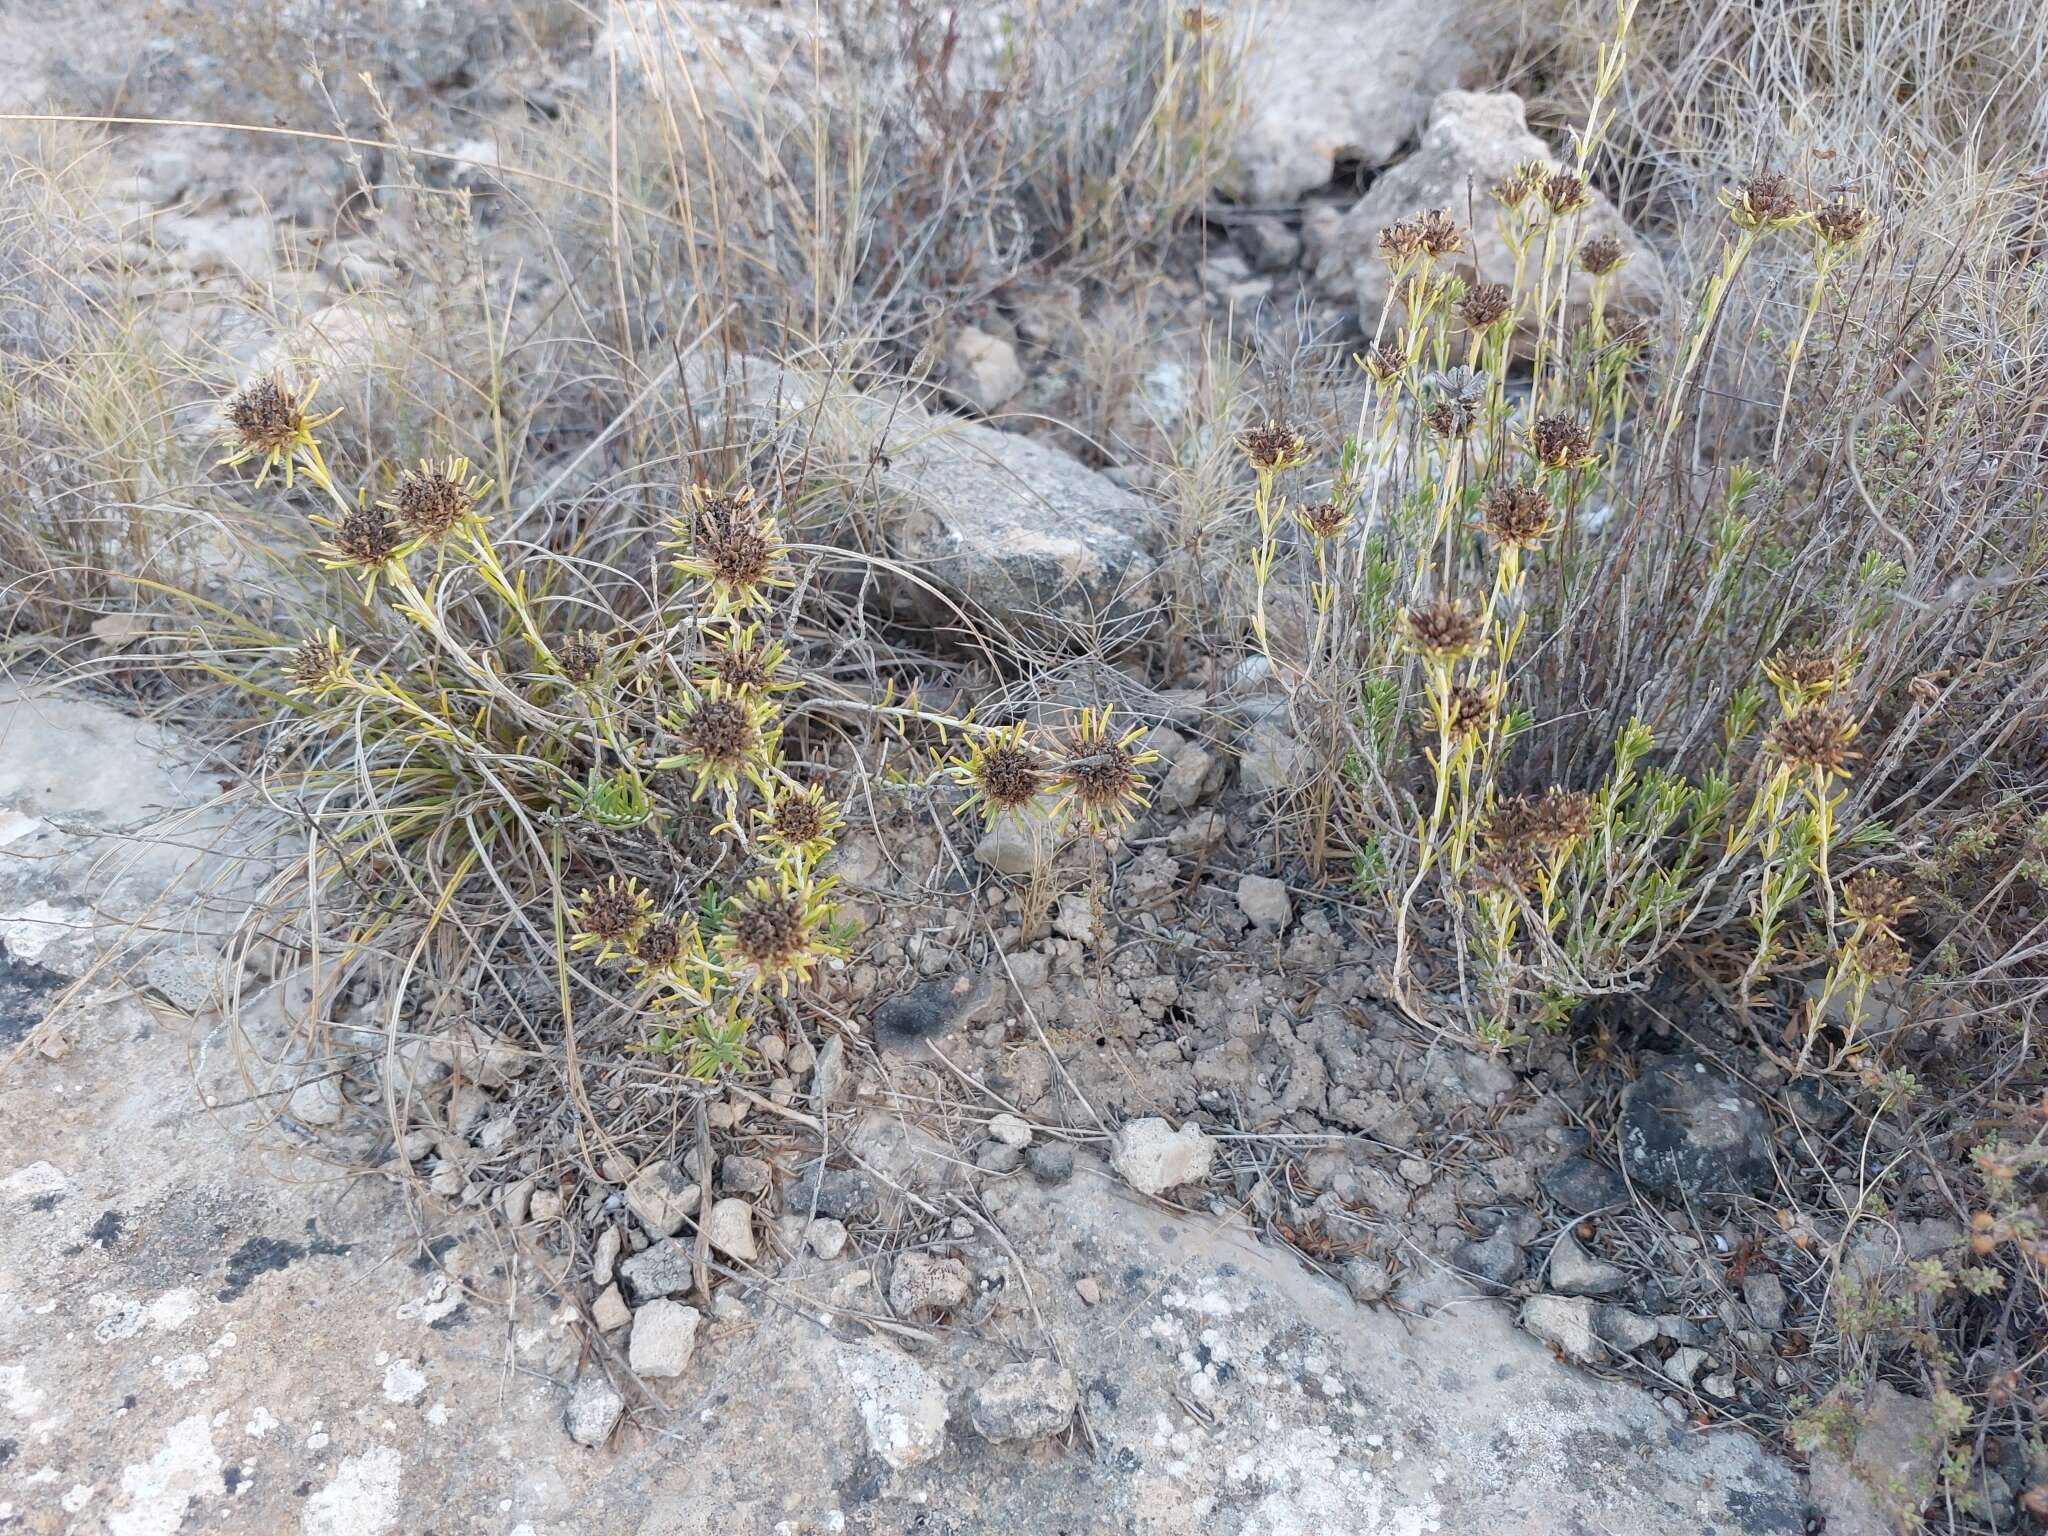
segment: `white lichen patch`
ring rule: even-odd
[[[379,1536],[395,1527],[400,1511],[401,1456],[394,1448],[376,1445],[358,1456],[343,1459],[332,1482],[309,1498],[301,1514],[301,1536]]]
[[[166,1433],[164,1444],[149,1461],[128,1466],[122,1471],[120,1493],[107,1521],[108,1536],[174,1536],[184,1522],[194,1499],[218,1490],[221,1468],[205,1415],[195,1415],[173,1425]]]

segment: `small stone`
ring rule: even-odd
[[[999,874],[1015,877],[1031,875],[1047,867],[1061,843],[1061,831],[1047,812],[1033,808],[1015,816],[1000,816],[986,829],[973,850],[975,860]]]
[[[764,1160],[742,1154],[728,1154],[721,1159],[719,1166],[720,1187],[733,1194],[758,1195],[769,1189],[772,1181],[772,1170]]]
[[[506,1186],[500,1197],[501,1210],[507,1225],[515,1227],[524,1225],[529,1218],[531,1201],[534,1190],[533,1179],[521,1178]]]
[[[847,1246],[848,1234],[844,1224],[831,1218],[820,1217],[811,1223],[807,1231],[807,1242],[812,1252],[822,1260],[836,1260]]]
[[[1623,1289],[1627,1283],[1627,1273],[1619,1267],[1589,1255],[1571,1230],[1567,1229],[1558,1239],[1551,1252],[1549,1267],[1550,1289],[1570,1295],[1591,1296],[1610,1296]]]
[[[1346,1262],[1341,1272],[1343,1281],[1353,1299],[1362,1303],[1371,1303],[1383,1300],[1392,1292],[1395,1281],[1392,1272],[1385,1263],[1361,1257],[1354,1257]]]
[[[1736,1382],[1732,1372],[1722,1372],[1706,1376],[1701,1382],[1701,1387],[1708,1395],[1721,1400],[1732,1400],[1736,1392]]]
[[[1605,1305],[1595,1313],[1595,1329],[1604,1341],[1625,1352],[1632,1352],[1646,1348],[1660,1336],[1660,1328],[1655,1320],[1616,1305]]]
[[[1033,1139],[1033,1130],[1029,1124],[1015,1114],[998,1114],[990,1123],[989,1134],[993,1139],[1011,1147],[1021,1150],[1029,1147]]]
[[[1584,1157],[1571,1157],[1547,1170],[1539,1179],[1540,1187],[1556,1202],[1575,1215],[1590,1215],[1629,1203],[1629,1194],[1625,1181],[1618,1172]]]
[[[990,978],[963,976],[924,982],[880,1005],[872,1016],[875,1044],[881,1051],[905,1054],[923,1054],[929,1043],[944,1038],[961,1027],[980,1021],[1000,1000],[1002,993]]]
[[[1036,1440],[1063,1433],[1070,1425],[1080,1397],[1072,1375],[1052,1359],[1037,1359],[998,1367],[976,1390],[970,1419],[977,1432],[991,1442]]]
[[[1278,933],[1285,929],[1292,916],[1291,898],[1284,882],[1266,876],[1246,875],[1240,878],[1237,889],[1237,903],[1241,912],[1257,928],[1268,933]]]
[[[1110,1163],[1117,1173],[1140,1193],[1156,1196],[1181,1185],[1206,1178],[1214,1158],[1215,1145],[1192,1121],[1175,1130],[1162,1118],[1150,1117],[1127,1122],[1118,1133]]]
[[[1052,922],[1053,931],[1059,936],[1085,946],[1092,945],[1096,940],[1097,922],[1094,903],[1085,891],[1062,895],[1058,900]]]
[[[714,1203],[704,1221],[704,1232],[712,1249],[730,1258],[745,1262],[755,1261],[758,1255],[753,1228],[753,1208],[742,1198],[725,1198]]]
[[[295,1120],[307,1127],[331,1127],[342,1120],[346,1108],[339,1075],[328,1074],[300,1084],[289,1097],[289,1114]]]
[[[971,326],[956,333],[948,350],[946,376],[949,388],[985,414],[993,414],[1016,395],[1025,383],[1025,375],[1012,343]]]
[[[1774,1274],[1752,1270],[1744,1274],[1742,1288],[1745,1302],[1756,1325],[1767,1332],[1774,1332],[1782,1326],[1787,1304],[1787,1292],[1782,1280]]]
[[[1062,1184],[1072,1177],[1075,1164],[1075,1154],[1071,1143],[1046,1141],[1035,1143],[1025,1151],[1026,1162],[1033,1177],[1042,1184],[1050,1186]]]
[[[1025,1154],[1014,1146],[990,1138],[982,1143],[976,1153],[976,1167],[982,1171],[994,1174],[1006,1174],[1014,1172],[1022,1166]]]
[[[1674,1199],[1697,1202],[1747,1193],[1766,1187],[1772,1176],[1770,1124],[1760,1104],[1742,1081],[1694,1056],[1677,1056],[1645,1072],[1622,1093],[1620,1142],[1624,1164],[1633,1183]]]
[[[965,1265],[956,1259],[941,1258],[915,1251],[907,1251],[897,1257],[891,1275],[888,1296],[891,1307],[898,1317],[908,1319],[953,1312],[966,1304],[973,1293],[973,1281]]]
[[[1520,1316],[1521,1326],[1574,1363],[1592,1365],[1605,1363],[1609,1352],[1595,1329],[1596,1303],[1587,1298],[1539,1295],[1530,1298],[1524,1303]]]
[[[1688,1346],[1682,1346],[1675,1349],[1663,1364],[1663,1374],[1671,1381],[1682,1388],[1690,1388],[1696,1375],[1710,1357],[1705,1349]]]
[[[902,1469],[935,1459],[944,1452],[947,1412],[945,1388],[939,1381],[900,1350],[878,1345],[840,1348],[835,1359],[860,1414],[870,1450],[891,1468]]]
[[[694,1308],[667,1299],[649,1302],[633,1313],[628,1365],[636,1375],[651,1378],[669,1378],[683,1375],[694,1353],[701,1314]]]
[[[550,1190],[535,1191],[529,1209],[531,1218],[537,1222],[553,1221],[560,1217],[563,1207],[563,1199],[558,1192]]]
[[[1847,1453],[1825,1440],[1810,1457],[1811,1501],[1827,1518],[1827,1536],[1889,1536],[1900,1528],[1893,1517],[1900,1508],[1917,1512],[1934,1491],[1944,1443],[1929,1400],[1904,1394],[1884,1382],[1874,1383],[1861,1398],[1842,1401],[1853,1437]]]
[[[1433,1169],[1428,1162],[1415,1158],[1404,1158],[1397,1163],[1397,1171],[1404,1181],[1413,1186],[1422,1187],[1430,1183],[1433,1176]]]
[[[628,1207],[653,1238],[673,1237],[697,1210],[701,1201],[701,1188],[665,1158],[643,1167],[626,1186],[625,1197]]]
[[[850,1169],[826,1169],[814,1162],[806,1167],[791,1184],[786,1193],[786,1205],[791,1211],[801,1214],[815,1213],[842,1221],[861,1218],[873,1214],[880,1204],[874,1183],[861,1171]]]
[[[828,1108],[836,1102],[847,1085],[845,1066],[845,1050],[842,1038],[835,1035],[819,1049],[813,1075],[812,1094],[814,1101],[822,1108]]]
[[[609,1284],[612,1280],[622,1246],[622,1236],[615,1226],[607,1226],[598,1236],[593,1247],[592,1275],[593,1283],[602,1286]]]
[[[1522,1248],[1506,1236],[1497,1234],[1485,1238],[1465,1241],[1454,1249],[1451,1258],[1453,1268],[1485,1294],[1498,1294],[1505,1291],[1521,1278],[1525,1262]]]
[[[1085,1306],[1093,1307],[1101,1302],[1101,1291],[1099,1282],[1092,1276],[1083,1276],[1075,1282],[1076,1295]]]
[[[1199,802],[1208,786],[1216,762],[1214,754],[1193,743],[1185,743],[1172,758],[1158,785],[1157,798],[1161,806],[1168,811],[1183,812],[1191,809]]]
[[[1262,721],[1251,728],[1240,748],[1239,757],[1240,778],[1245,790],[1257,794],[1282,794],[1301,787],[1308,775],[1313,758],[1308,749],[1273,721]]]
[[[654,1244],[642,1252],[625,1259],[618,1267],[619,1276],[629,1297],[640,1303],[688,1291],[696,1283],[690,1248],[682,1240],[670,1238]]]
[[[565,1415],[565,1424],[573,1440],[587,1447],[600,1447],[608,1440],[624,1411],[624,1399],[601,1374],[592,1374],[581,1379],[572,1390]]]
[[[631,1321],[633,1317],[632,1310],[625,1300],[617,1284],[606,1285],[592,1303],[592,1319],[599,1332],[608,1332]]]

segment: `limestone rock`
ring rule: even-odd
[[[578,1444],[598,1448],[606,1443],[623,1413],[625,1405],[622,1397],[600,1373],[593,1372],[578,1381],[571,1394],[565,1416],[567,1431]]]
[[[1377,252],[1381,229],[1430,208],[1448,208],[1461,225],[1467,224],[1468,186],[1478,189],[1477,222],[1456,264],[1474,267],[1490,280],[1504,281],[1513,274],[1514,261],[1496,224],[1487,191],[1520,163],[1534,158],[1558,164],[1548,146],[1527,128],[1522,98],[1510,92],[1483,93],[1452,90],[1437,98],[1419,150],[1381,175],[1345,218],[1318,264],[1316,276],[1327,295],[1354,303],[1368,332],[1375,325],[1388,291],[1389,271]],[[1630,259],[1611,279],[1607,303],[1609,315],[1649,313],[1661,302],[1666,287],[1661,261],[1653,249],[1634,234],[1604,195],[1595,190],[1592,205],[1566,221],[1571,251],[1590,237],[1618,238]],[[1568,288],[1569,321],[1576,325],[1590,314],[1592,280],[1573,265]],[[1531,343],[1525,326],[1517,347]]]
[[[994,414],[1023,388],[1026,376],[1011,342],[971,326],[957,332],[948,348],[945,375],[948,388],[985,415]]]
[[[753,1228],[753,1209],[744,1199],[726,1198],[718,1201],[711,1207],[704,1224],[707,1240],[713,1250],[730,1258],[748,1262],[756,1261],[758,1254]]]
[[[1537,1338],[1550,1345],[1566,1358],[1578,1364],[1601,1364],[1608,1358],[1608,1351],[1596,1328],[1597,1304],[1589,1298],[1541,1295],[1528,1298],[1520,1314],[1521,1325]]]
[[[1610,1296],[1623,1289],[1627,1282],[1627,1274],[1620,1267],[1589,1255],[1570,1229],[1560,1235],[1551,1252],[1549,1267],[1549,1284],[1554,1291],[1577,1296]]]
[[[1855,1406],[1855,1432],[1849,1451],[1825,1442],[1810,1459],[1812,1502],[1826,1516],[1828,1536],[1892,1536],[1917,1514],[1932,1491],[1942,1443],[1934,1425],[1932,1404],[1878,1381]]]
[[[972,1278],[963,1263],[956,1259],[938,1257],[912,1250],[899,1255],[894,1264],[889,1285],[889,1301],[894,1312],[903,1319],[925,1318],[954,1311],[965,1305],[974,1292]]]
[[[1242,914],[1258,929],[1272,933],[1279,933],[1285,929],[1292,916],[1291,898],[1284,882],[1270,877],[1254,875],[1246,875],[1240,878],[1237,889],[1237,904]]]
[[[936,1459],[944,1451],[947,1419],[946,1393],[942,1384],[909,1356],[893,1348],[875,1345],[838,1349],[835,1363],[854,1398],[871,1451],[889,1466],[898,1470]]]
[[[1080,1397],[1073,1376],[1053,1359],[1036,1359],[997,1368],[975,1392],[971,1417],[974,1429],[992,1442],[1036,1440],[1063,1433],[1071,1423]]]
[[[1214,1159],[1215,1145],[1194,1123],[1185,1123],[1177,1132],[1163,1119],[1154,1117],[1129,1122],[1119,1131],[1111,1159],[1112,1167],[1130,1186],[1151,1196],[1205,1178]]]
[[[1340,158],[1374,169],[1387,165],[1420,129],[1429,104],[1439,92],[1456,85],[1480,60],[1469,39],[1479,31],[1470,6],[1455,0],[1275,0],[1258,11],[1246,66],[1254,83],[1234,153],[1236,188],[1247,202],[1285,202],[1330,181]]]
[[[670,1378],[682,1375],[693,1357],[701,1314],[694,1308],[667,1299],[648,1302],[634,1314],[629,1350],[629,1366],[637,1376],[652,1378]]]

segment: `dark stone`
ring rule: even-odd
[[[63,975],[38,964],[11,956],[4,943],[0,943],[0,1045],[20,1042],[44,1017],[50,1000],[70,983]]]
[[[644,1250],[625,1259],[618,1265],[617,1273],[628,1298],[636,1304],[686,1292],[695,1284],[691,1247],[682,1239],[670,1238],[654,1243]]]
[[[879,1050],[901,1053],[921,1053],[926,1045],[975,1020],[998,995],[997,988],[988,979],[958,978],[925,982],[881,1004],[872,1015],[875,1043]]]
[[[1761,1105],[1739,1080],[1694,1056],[1672,1057],[1653,1065],[1622,1094],[1621,1143],[1623,1162],[1634,1184],[1675,1199],[1700,1201],[1749,1193],[1766,1186],[1772,1177],[1769,1124]]]
[[[1034,1178],[1044,1185],[1061,1185],[1072,1177],[1075,1164],[1074,1148],[1068,1143],[1053,1141],[1033,1142],[1025,1151],[1025,1160]]]
[[[1522,1276],[1525,1260],[1522,1247],[1502,1235],[1463,1242],[1452,1252],[1452,1267],[1486,1294],[1498,1294],[1506,1291]]]
[[[786,1191],[785,1208],[793,1213],[809,1215],[814,1209],[817,1215],[844,1221],[872,1215],[879,1206],[879,1196],[872,1181],[864,1173],[849,1169],[825,1169],[813,1162],[801,1172]]]
[[[772,1178],[768,1164],[762,1159],[742,1154],[727,1154],[721,1159],[719,1167],[721,1187],[729,1194],[757,1195],[768,1189]]]
[[[1540,1187],[1557,1203],[1576,1215],[1585,1215],[1627,1204],[1630,1198],[1626,1182],[1619,1172],[1584,1157],[1571,1157],[1554,1166],[1539,1177]]]

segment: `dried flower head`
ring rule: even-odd
[[[711,692],[740,696],[764,696],[791,690],[800,685],[786,674],[788,651],[781,642],[760,643],[758,623],[726,629],[721,643],[706,656],[695,675],[698,685]]]
[[[1309,461],[1310,451],[1306,434],[1290,426],[1268,422],[1245,430],[1238,439],[1240,449],[1249,465],[1261,475],[1270,475],[1297,468]]]
[[[1746,231],[1759,232],[1789,227],[1801,222],[1807,216],[1795,186],[1789,178],[1777,172],[1764,171],[1723,192],[1721,198],[1735,224]]]
[[[1146,731],[1139,725],[1117,735],[1111,721],[1111,710],[1107,707],[1084,709],[1074,730],[1066,737],[1055,783],[1059,796],[1054,810],[1071,809],[1093,834],[1128,825],[1149,802],[1141,769],[1159,759],[1159,752],[1138,746]]]
[[[1514,166],[1505,177],[1491,188],[1491,196],[1503,206],[1512,209],[1518,207],[1541,188],[1549,173],[1549,167],[1541,160],[1532,159],[1523,161]]]
[[[296,464],[319,462],[314,430],[341,413],[337,410],[314,417],[309,408],[319,386],[316,379],[301,393],[275,374],[250,383],[230,397],[223,408],[229,452],[217,462],[224,467],[237,467],[250,461],[260,461],[256,482],[260,485],[272,469],[281,467],[288,487],[292,484]]]
[[[1495,702],[1489,690],[1465,684],[1456,684],[1450,691],[1444,706],[1444,725],[1452,736],[1478,735],[1487,729],[1495,714]]]
[[[1583,209],[1592,203],[1591,191],[1583,178],[1571,172],[1559,170],[1549,174],[1544,178],[1541,190],[1544,203],[1554,217],[1563,217]]]
[[[1514,311],[1514,298],[1512,290],[1507,283],[1479,281],[1469,286],[1457,305],[1457,312],[1461,321],[1470,331],[1483,332],[1509,319]]]
[[[611,874],[601,885],[580,892],[571,915],[576,932],[569,945],[574,950],[598,948],[600,960],[629,952],[652,913],[652,902],[634,879]]]
[[[403,472],[392,494],[378,504],[393,515],[407,537],[434,544],[478,517],[477,505],[491,483],[471,473],[467,459],[454,457],[437,464],[423,459],[417,469]]]
[[[287,669],[292,683],[287,692],[292,695],[306,694],[317,698],[350,681],[355,652],[343,649],[336,630],[330,626],[325,636],[309,637],[292,651]]]
[[[1295,508],[1294,514],[1297,524],[1316,541],[1328,541],[1340,537],[1348,526],[1351,516],[1350,507],[1329,499]]]
[[[1430,400],[1422,412],[1423,423],[1432,434],[1447,441],[1456,441],[1468,437],[1477,425],[1479,412],[1477,404],[1454,395],[1439,394]]]
[[[1052,783],[1051,773],[1041,753],[1026,740],[1023,722],[1015,722],[968,741],[960,753],[948,763],[948,774],[970,791],[955,811],[956,816],[978,805],[987,825],[1007,816],[1020,821],[1023,814]]]
[[[1813,210],[1812,221],[1815,236],[1826,246],[1841,249],[1853,247],[1867,237],[1875,227],[1876,217],[1868,207],[1839,198]]]
[[[1577,252],[1577,263],[1582,270],[1594,277],[1604,277],[1619,269],[1630,258],[1620,239],[1610,236],[1597,236],[1584,241]]]
[[[1856,947],[1856,963],[1866,976],[1873,980],[1883,980],[1904,975],[1910,968],[1910,958],[1901,939],[1890,928],[1876,927],[1863,934]]]
[[[1627,320],[1613,328],[1608,337],[1608,345],[1619,352],[1634,355],[1647,349],[1653,339],[1649,319],[1642,317],[1635,317]]]
[[[1771,752],[1792,768],[1810,771],[1822,777],[1847,777],[1849,763],[1858,755],[1849,749],[1859,727],[1846,709],[1832,703],[1809,703],[1780,720],[1767,734],[1766,745]]]
[[[773,987],[786,995],[793,984],[805,984],[819,964],[841,952],[828,933],[835,909],[825,897],[833,882],[782,866],[774,876],[751,879],[716,941],[723,958],[742,984],[763,989]]]
[[[1462,250],[1465,244],[1465,234],[1462,228],[1446,209],[1434,208],[1421,213],[1414,222],[1418,243],[1424,254],[1434,259],[1441,259]]]
[[[1535,548],[1554,528],[1554,509],[1550,499],[1532,485],[1500,484],[1488,490],[1480,501],[1481,529],[1496,546],[1506,549],[1526,550]]]
[[[787,548],[779,537],[774,518],[762,512],[750,487],[728,492],[699,483],[691,488],[692,513],[687,530],[678,526],[678,539],[671,545],[688,551],[674,562],[675,570],[702,583],[712,614],[725,615],[767,604],[773,588],[793,585],[786,571]]]
[[[321,565],[332,570],[350,570],[364,579],[366,595],[373,594],[377,580],[401,561],[404,548],[401,532],[380,507],[363,503],[345,513],[337,520],[315,519],[329,528],[329,537],[317,552]]]
[[[587,683],[596,675],[604,659],[605,651],[601,643],[582,630],[559,645],[555,653],[555,660],[564,675],[572,682],[579,684]]]
[[[1480,649],[1485,639],[1484,623],[1477,612],[1449,596],[1441,596],[1418,608],[1404,608],[1399,616],[1403,635],[1411,650],[1433,661],[1450,662],[1471,655]]]
[[[1866,869],[1851,876],[1842,884],[1842,909],[1851,920],[1894,930],[1902,918],[1915,907],[1916,903],[1905,881],[1897,876],[1874,869]]]
[[[1371,347],[1359,360],[1370,376],[1383,385],[1400,376],[1409,364],[1403,348],[1392,342],[1380,342]]]
[[[1554,857],[1567,850],[1591,830],[1593,813],[1591,797],[1583,793],[1554,787],[1539,796],[1515,796],[1501,799],[1482,826],[1482,838],[1493,848],[1512,854],[1540,854]]]
[[[693,799],[714,785],[730,794],[744,778],[758,782],[773,759],[774,745],[779,730],[773,723],[773,708],[761,698],[706,693],[691,707],[670,717],[667,721],[682,751],[674,758],[663,760],[661,767],[686,766],[697,773]]]
[[[1590,431],[1584,420],[1570,413],[1547,413],[1538,417],[1529,433],[1529,449],[1533,456],[1544,468],[1556,471],[1576,470],[1592,464],[1596,460]]]
[[[1410,221],[1402,220],[1380,229],[1377,239],[1377,250],[1382,260],[1389,268],[1399,271],[1414,263],[1423,254],[1422,232],[1418,225]]]
[[[665,915],[657,915],[646,922],[631,943],[631,955],[637,966],[650,971],[668,970],[682,960],[685,951],[684,932],[673,919]]]
[[[821,784],[801,788],[785,783],[775,786],[753,812],[756,834],[767,847],[807,867],[832,849],[843,818],[840,808],[828,799]]]
[[[1763,664],[1765,675],[1788,701],[1788,709],[1797,703],[1821,697],[1833,691],[1843,680],[1846,668],[1842,657],[1832,650],[1813,647],[1787,646],[1775,651]]]

